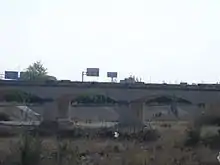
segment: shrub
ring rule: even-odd
[[[220,147],[220,140],[219,142],[220,136],[219,135],[215,135],[210,137],[204,138],[202,139],[202,143],[206,146],[212,149],[218,149],[219,151]]]
[[[198,129],[194,129],[192,128],[186,131],[187,136],[185,142],[185,146],[195,146],[200,140],[200,130]]]
[[[204,125],[220,125],[220,117],[213,115],[209,115],[205,116],[202,116],[196,119],[194,123],[195,123],[196,126],[200,126],[200,127]]]
[[[0,112],[0,121],[10,121],[10,119],[9,115],[8,115],[4,113]]]
[[[13,145],[13,148],[12,148],[10,153],[3,162],[5,163],[2,163],[7,165],[9,164],[28,165],[32,164],[33,165],[37,165],[40,163],[41,155],[41,142],[38,137],[34,137],[26,133],[22,135],[20,140],[18,144],[17,145]]]
[[[80,156],[79,149],[77,147],[73,148],[71,147],[71,143],[67,141],[59,141],[58,139],[58,149],[56,154],[54,155],[56,155],[56,159],[57,163],[61,165],[66,164],[73,164],[77,165],[80,164]]]
[[[115,145],[113,148],[113,151],[116,152],[116,153],[120,151],[119,146]]]

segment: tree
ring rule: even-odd
[[[21,80],[56,80],[56,77],[48,75],[47,70],[40,61],[38,61],[30,65],[29,66],[26,70],[27,71],[23,72],[22,77],[21,75]]]

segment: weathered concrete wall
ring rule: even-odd
[[[168,121],[183,120],[187,120],[195,118],[197,115],[201,114],[201,109],[197,108],[199,107],[195,105],[188,105],[182,106],[184,105],[178,106],[177,105],[178,113],[178,118],[171,113],[170,106],[168,105],[164,105],[166,106],[145,106],[144,112],[144,116],[145,120],[147,120],[164,121],[170,120]],[[154,117],[156,116],[154,115],[159,113],[163,114],[159,117]]]
[[[37,107],[38,109],[38,111],[35,111],[42,114],[44,120],[51,121],[55,121],[57,118],[59,110],[57,104],[56,105],[53,101],[52,103],[45,103],[41,108]],[[34,110],[35,110],[35,107],[32,108],[33,107],[30,107]]]
[[[117,121],[119,117],[118,113],[115,111],[115,107],[110,107],[104,106],[102,107],[98,106],[94,106],[92,107],[70,107],[70,114],[71,118],[75,118],[79,120],[88,121],[88,120],[95,121],[106,121],[110,122],[113,121]]]
[[[204,108],[202,109],[204,114],[210,116],[220,117],[220,103],[218,102],[219,103],[211,104],[206,104]]]
[[[142,123],[144,122],[144,116],[145,104],[144,103],[134,102],[133,104],[132,102],[129,106],[129,107],[133,113],[133,115],[136,119],[137,118],[138,121]]]
[[[69,98],[66,96],[70,96],[86,94],[103,95],[107,96],[116,100],[124,100],[129,101],[143,97],[155,95],[159,96],[162,95],[167,95],[176,96],[190,101],[194,104],[204,103],[209,104],[213,103],[220,102],[220,90],[211,90],[203,89],[199,90],[198,88],[182,88],[178,87],[172,88],[163,87],[163,86],[155,88],[151,88],[150,86],[145,88],[129,87],[124,86],[123,88],[119,88],[118,85],[111,85],[103,87],[103,86],[99,87],[96,83],[96,85],[61,85],[60,86],[54,85],[37,84],[23,83],[18,82],[16,83],[4,83],[0,83],[0,92],[2,91],[15,89],[16,90],[21,90],[38,96],[44,98],[51,98],[55,100],[54,102],[50,103],[46,103],[45,106],[44,117],[48,120],[53,120],[59,116],[61,118],[65,118],[69,117]],[[137,121],[137,117],[140,121],[143,116],[144,116],[141,111],[136,111],[132,110],[132,105],[130,108],[126,106],[119,106],[116,111],[118,112],[121,121],[128,121],[128,119],[131,121]],[[140,112],[139,114],[135,114],[136,112]],[[61,100],[63,101],[56,101]],[[141,109],[140,108],[135,109]]]
[[[6,90],[17,89],[37,95],[43,98],[51,98],[56,99],[62,97],[66,95],[71,95],[92,94],[96,94],[105,95],[117,100],[126,100],[128,101],[140,98],[140,97],[156,95],[174,95],[185,99],[190,101],[194,103],[214,103],[220,101],[220,91],[212,91],[188,90],[174,89],[170,90],[161,88],[155,89],[147,88],[143,89],[133,88],[107,88],[89,87],[85,88],[79,87],[50,86],[19,86],[21,85],[13,86],[9,86],[11,85],[5,86],[6,85],[2,86],[0,84],[0,92]]]

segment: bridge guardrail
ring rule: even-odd
[[[103,83],[97,82],[80,82],[74,81],[76,82],[71,81],[65,82],[67,81],[25,81],[17,80],[19,81],[13,80],[0,80],[0,86],[42,86],[67,87],[86,88],[92,87],[103,88],[118,88],[143,89],[150,89],[177,90],[209,90],[213,91],[214,90],[219,90],[220,92],[220,84],[202,84],[192,85],[172,84],[149,84],[141,83],[127,84],[115,83],[111,83],[101,82]]]

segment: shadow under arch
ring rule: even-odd
[[[83,94],[66,94],[61,96],[57,99],[58,103],[60,101],[68,102],[71,106],[75,106],[79,105],[83,106],[100,105],[100,106],[105,105],[115,105],[122,104],[126,104],[130,103],[128,101],[118,100],[115,99],[104,94],[97,94],[85,93]]]
[[[147,107],[154,106],[169,106],[170,108],[169,112],[170,112],[177,118],[179,118],[179,106],[191,106],[195,104],[184,98],[174,95],[152,95],[150,96],[146,96],[139,98],[135,100],[132,100],[133,103],[143,104],[145,106],[149,106]],[[162,114],[162,112],[158,112],[160,113],[153,114],[153,118],[156,117],[160,117]]]
[[[51,98],[42,98],[34,94],[26,92],[22,90],[14,89],[8,89],[4,90],[1,90],[0,93],[0,102],[14,102],[22,104],[43,104],[47,102],[51,102],[54,100]]]
[[[56,99],[56,101],[58,113],[59,118],[63,118],[61,119],[67,118],[65,119],[70,118],[71,114],[70,106],[71,107],[90,107],[100,106],[98,107],[107,106],[111,106],[115,107],[119,105],[117,104],[122,104],[122,102],[116,100],[106,95],[102,94],[85,93],[83,94],[65,94]]]
[[[145,103],[147,105],[152,105],[156,104],[161,105],[169,105],[174,102],[177,103],[186,105],[190,105],[194,104],[190,101],[184,98],[173,95],[152,95],[150,96],[146,96],[130,101],[132,102],[141,103]]]

